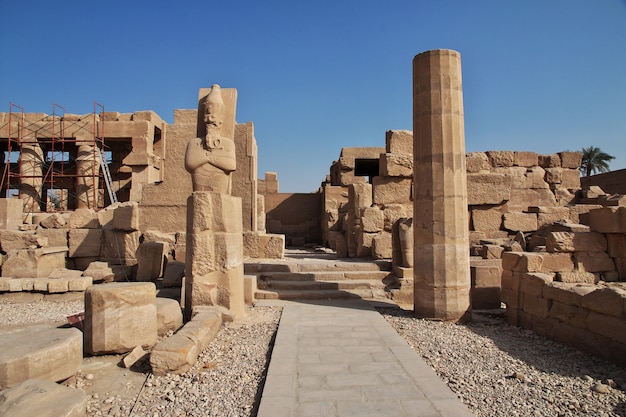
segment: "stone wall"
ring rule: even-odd
[[[285,235],[285,244],[288,246],[303,246],[310,243],[321,243],[320,213],[321,209],[321,195],[318,191],[317,193],[271,193],[265,194],[266,226],[267,232],[271,234],[281,234]]]
[[[546,234],[545,252],[503,252],[502,257],[502,301],[507,305],[507,320],[512,324],[524,327],[561,342],[626,365],[626,282],[626,270],[623,265],[626,249],[626,207],[615,207],[590,210],[591,228],[580,225],[560,224]]]
[[[587,177],[581,177],[581,183],[584,187],[599,186],[604,191],[610,194],[617,194],[626,195],[626,169],[621,169],[623,170],[611,171],[611,172],[594,175]]]

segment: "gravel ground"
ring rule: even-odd
[[[477,416],[626,416],[626,372],[623,368],[595,357],[551,341],[530,331],[507,325],[503,317],[497,314],[476,313],[471,324],[458,325],[415,319],[411,312],[398,309],[379,309],[381,313],[399,333],[424,359]],[[88,405],[88,416],[141,416],[156,417],[173,416],[255,416],[269,353],[280,316],[280,307],[249,307],[247,319],[237,323],[226,323],[211,344],[200,356],[197,364],[183,375],[169,375],[157,377],[147,372],[133,374],[140,382],[126,396],[120,389],[91,394]],[[34,303],[17,303],[0,300],[0,327],[31,323],[57,323],[65,321],[66,316],[82,311],[82,301],[42,301]],[[94,375],[80,373],[67,384],[89,390]]]
[[[506,324],[503,316],[495,314],[474,314],[473,322],[465,326],[415,319],[411,312],[395,309],[379,310],[398,332],[464,402],[476,416],[626,416],[626,369],[579,351],[551,341],[530,331]]]

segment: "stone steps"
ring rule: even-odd
[[[370,261],[346,259],[339,259],[323,254],[319,255],[313,254],[291,253],[287,250],[285,259],[279,260],[262,260],[245,264],[244,269],[246,274],[256,275],[258,289],[255,293],[255,299],[313,300],[328,299],[351,299],[355,298],[372,299],[390,299],[389,285],[395,283],[395,276],[392,271],[391,262],[385,261]]]

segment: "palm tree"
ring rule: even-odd
[[[584,173],[588,177],[593,173],[599,172],[602,173],[610,171],[608,164],[609,161],[615,159],[615,157],[604,152],[598,147],[591,146],[587,148],[582,147],[582,163],[580,169],[581,173]]]

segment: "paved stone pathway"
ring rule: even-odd
[[[259,409],[258,417],[363,417],[472,416],[468,409],[437,376],[434,372],[366,301],[292,302],[263,300],[260,305],[284,305]]]

